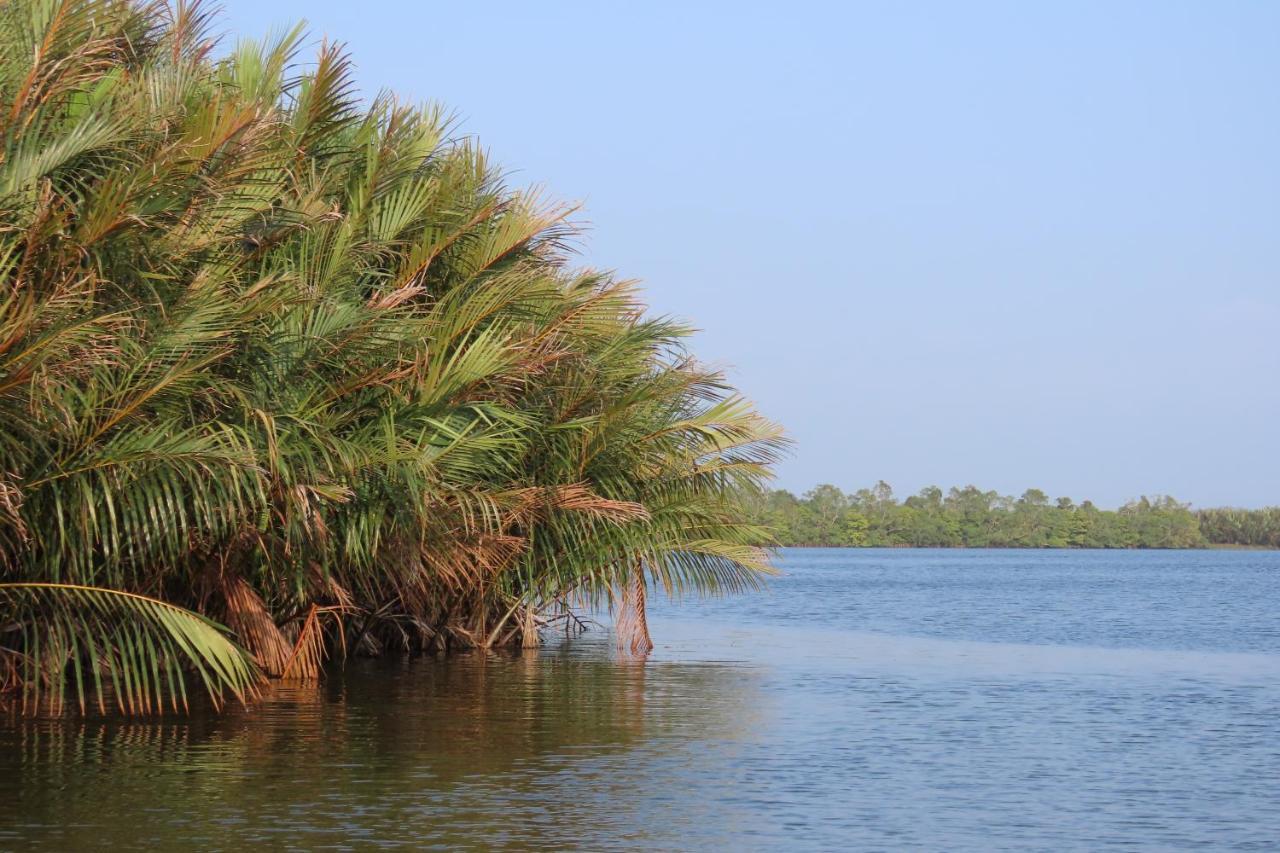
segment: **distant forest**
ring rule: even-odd
[[[1229,508],[1196,510],[1168,496],[1143,497],[1114,510],[1103,510],[1086,500],[1078,504],[1068,497],[1052,499],[1040,489],[1029,489],[1017,498],[968,486],[946,491],[933,485],[899,502],[888,483],[882,482],[849,494],[832,485],[820,485],[799,497],[785,490],[766,491],[753,506],[753,521],[770,528],[784,546],[1035,548],[1189,548],[1231,546],[1280,548],[1280,507],[1252,510]]]

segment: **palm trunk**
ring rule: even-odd
[[[646,654],[654,649],[647,623],[646,606],[646,589],[642,563],[637,561],[623,591],[621,605],[616,627],[619,646],[627,646],[632,654]]]

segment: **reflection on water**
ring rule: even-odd
[[[1280,576],[1280,555],[1164,555],[1165,564],[1101,554],[1018,556],[1016,572],[1003,554],[946,567],[936,553],[910,558],[861,552],[787,552],[787,575],[769,595],[661,611],[652,620],[658,649],[646,662],[617,657],[603,634],[522,655],[467,655],[444,661],[357,662],[317,690],[279,689],[253,711],[159,722],[35,721],[0,724],[0,847],[18,849],[321,847],[359,849],[371,846],[631,849],[922,848],[930,849],[1269,848],[1280,835],[1280,642],[1250,597]],[[1092,620],[1070,608],[1097,599],[1100,585],[1108,603]]]
[[[689,839],[724,837],[752,820],[752,814],[678,799],[673,791],[637,791],[632,787],[695,758],[710,767],[732,755],[735,743],[763,724],[752,669],[725,665],[654,664],[615,658],[605,637],[541,652],[390,663],[359,662],[318,690],[279,688],[250,712],[152,723],[111,721],[26,722],[0,732],[0,795],[9,811],[0,827],[0,844],[41,844],[64,850],[108,846],[234,848],[260,843],[313,847],[361,843],[452,846],[469,841],[518,846],[598,846],[626,838],[639,846],[668,846],[684,836],[652,822],[654,807],[664,802],[692,828]],[[694,742],[708,745],[703,756],[688,751]]]

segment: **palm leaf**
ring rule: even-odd
[[[201,615],[154,598],[116,590],[66,584],[0,582],[0,618],[9,652],[19,660],[23,709],[31,714],[45,708],[60,713],[70,686],[82,714],[89,703],[88,688],[100,713],[106,713],[108,685],[120,713],[159,713],[167,702],[172,710],[187,709],[186,677],[191,672],[204,688],[215,706],[220,707],[228,694],[244,704],[257,693],[261,677],[249,655],[229,638],[223,627]]]

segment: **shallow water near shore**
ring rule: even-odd
[[[658,648],[645,661],[619,656],[604,631],[524,654],[464,655],[445,660],[355,661],[317,690],[280,688],[252,711],[159,721],[32,721],[0,726],[0,847],[7,849],[434,847],[702,849],[925,849],[1272,848],[1280,829],[1280,552],[851,551],[784,550],[781,576],[765,593],[655,608],[650,621]]]

